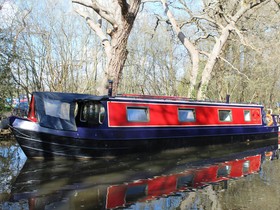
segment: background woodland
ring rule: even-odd
[[[264,104],[268,108],[277,109],[277,104],[280,100],[279,40],[280,24],[280,11],[279,2],[275,0],[235,0],[231,1],[221,0],[176,0],[172,1],[124,0],[110,0],[106,1],[90,0],[44,0],[40,1],[24,0],[0,0],[0,67],[1,87],[0,98],[13,98],[29,94],[34,91],[47,91],[74,92],[96,94],[106,94],[106,84],[109,79],[114,81],[114,94],[121,93],[151,94],[155,95],[182,96],[199,99],[225,100],[226,95],[231,95],[231,101],[240,102],[255,102]]]

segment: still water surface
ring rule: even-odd
[[[198,149],[191,148],[169,151],[153,155],[133,155],[116,158],[79,160],[59,160],[48,161],[27,159],[22,151],[15,142],[9,143],[0,140],[0,209],[6,210],[23,209],[133,209],[141,210],[170,209],[280,209],[280,160],[274,158],[275,150],[270,153],[268,148],[244,149],[244,145],[237,145],[228,147],[222,146],[211,146]]]

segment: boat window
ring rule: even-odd
[[[195,114],[195,110],[193,109],[178,109],[178,114],[179,122],[194,122],[196,119]]]
[[[232,121],[232,115],[231,110],[219,110],[219,120],[223,122],[228,122]]]
[[[146,196],[147,192],[147,185],[145,184],[141,185],[133,186],[128,186],[126,193],[126,201],[127,203],[132,202],[134,202],[141,198],[144,198],[142,197]]]
[[[244,162],[243,165],[243,172],[244,174],[249,172],[250,165],[250,161],[248,160]]]
[[[149,120],[148,108],[144,107],[127,107],[127,120],[130,122],[148,122]]]
[[[49,116],[55,117],[66,120],[70,120],[70,103],[62,102],[59,100],[45,99],[44,102],[45,114]]]
[[[179,177],[177,181],[177,186],[176,184],[177,189],[180,189],[186,187],[191,187],[193,183],[194,175],[192,174],[187,174],[189,175]]]
[[[244,120],[248,122],[249,121],[251,121],[251,112],[249,110],[245,110],[244,113]]]
[[[90,124],[102,124],[104,120],[105,112],[105,110],[102,104],[98,102],[94,101],[91,101],[84,103],[82,106],[81,112],[80,119],[82,122],[87,122]]]
[[[231,170],[231,166],[227,165],[223,165],[225,166],[220,166],[218,169],[217,175],[218,179],[220,177],[227,177],[229,175]]]

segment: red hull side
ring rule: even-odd
[[[108,110],[109,120],[108,124],[112,127],[118,127],[125,126],[123,127],[134,126],[212,126],[223,125],[221,126],[230,125],[262,125],[261,108],[257,107],[245,107],[231,106],[195,105],[169,104],[144,103],[130,102],[112,102],[108,102]],[[126,114],[127,107],[149,107],[149,122],[128,122]],[[180,122],[178,119],[178,110],[179,108],[195,109],[196,117],[196,122]],[[231,122],[225,122],[219,121],[218,114],[218,110],[231,110],[233,118]],[[244,116],[244,111],[247,110],[251,112],[251,121],[245,121]]]

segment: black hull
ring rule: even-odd
[[[31,131],[22,130],[17,128],[18,129],[14,129],[14,134],[19,144],[28,158],[42,158],[51,159],[56,157],[77,158],[87,158],[124,155],[134,153],[155,153],[166,150],[182,148],[186,149],[194,147],[201,151],[205,146],[214,145],[221,145],[225,149],[231,151],[236,149],[245,151],[246,150],[270,146],[274,149],[278,148],[278,132],[256,134],[244,135],[211,136],[200,138],[199,137],[193,138],[160,139],[132,140],[103,140],[83,139],[59,136]]]

